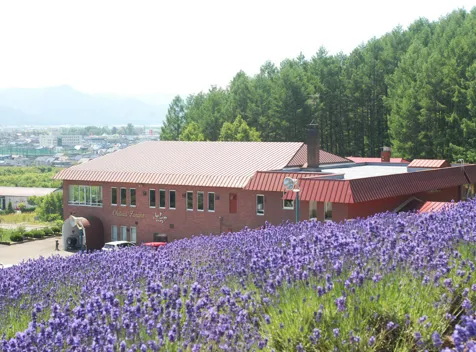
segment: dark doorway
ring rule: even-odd
[[[229,213],[237,213],[237,194],[235,193],[230,193],[229,200]]]

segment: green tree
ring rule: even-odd
[[[225,122],[222,127],[220,133],[219,141],[261,141],[259,133],[255,128],[250,128],[244,119],[239,115],[233,123]]]
[[[125,134],[128,135],[135,135],[137,134],[135,130],[134,125],[132,123],[128,123],[126,127],[125,128]]]
[[[185,104],[182,98],[178,94],[173,100],[169,106],[163,126],[161,127],[160,136],[160,140],[178,140],[186,124],[185,113]]]
[[[15,212],[14,208],[13,210],[12,202],[10,201],[9,200],[7,207],[7,213],[10,214]]]
[[[47,195],[36,199],[37,206],[36,211],[40,220],[49,222],[58,220],[62,219],[63,215],[63,192],[54,192]]]
[[[185,128],[182,132],[179,139],[182,141],[205,141],[205,137],[201,131],[200,126],[195,122],[190,122]]]

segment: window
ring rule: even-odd
[[[117,234],[118,236],[117,230],[118,230],[116,225],[112,225],[111,234],[111,241],[117,241]]]
[[[69,185],[68,190],[68,204],[74,205],[91,206],[97,206],[102,207],[102,186],[91,186],[73,185]]]
[[[156,206],[156,191],[154,189],[150,189],[149,192],[149,205],[152,209],[153,208]]]
[[[121,240],[123,241],[127,241],[127,226],[121,226]]]
[[[130,191],[130,205],[131,207],[135,207],[136,205],[136,189],[131,188]]]
[[[317,202],[315,201],[310,201],[309,206],[309,218],[312,219],[314,218],[315,220],[317,217]]]
[[[208,211],[210,212],[214,212],[215,210],[215,193],[213,192],[209,192],[208,195]]]
[[[264,215],[264,195],[257,195],[256,200],[256,211],[257,215]]]
[[[117,188],[113,187],[111,189],[111,205],[117,205]]]
[[[90,193],[91,205],[102,206],[102,187],[100,186],[90,186]]]
[[[186,194],[187,200],[187,210],[189,211],[193,211],[193,192],[188,191]]]
[[[332,220],[332,203],[330,202],[324,202],[324,220]]]
[[[127,204],[127,189],[125,188],[121,188],[121,206],[126,206]]]
[[[171,209],[175,209],[176,207],[176,194],[175,190],[170,190],[169,193],[169,208]]]
[[[294,209],[294,202],[295,201],[291,200],[284,199],[283,202],[283,209],[287,210],[291,210]]]
[[[200,211],[204,211],[204,192],[197,192],[197,210]]]
[[[136,227],[130,227],[130,242],[136,243],[137,240],[136,239],[137,232]]]
[[[166,191],[162,189],[160,190],[159,191],[159,208],[165,209],[166,205]]]

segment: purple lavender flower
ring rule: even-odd
[[[432,335],[432,340],[435,347],[440,348],[443,343],[439,334],[435,331]]]
[[[337,307],[338,311],[343,312],[345,311],[346,307],[346,297],[342,296],[335,300],[335,303]]]

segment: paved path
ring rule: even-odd
[[[40,256],[47,257],[53,255],[69,256],[75,253],[63,251],[62,245],[62,241],[60,237],[54,237],[45,239],[19,244],[9,246],[5,245],[0,245],[0,263],[5,264],[17,264],[24,260],[39,258]],[[55,240],[58,239],[60,243],[60,251],[55,251]]]

